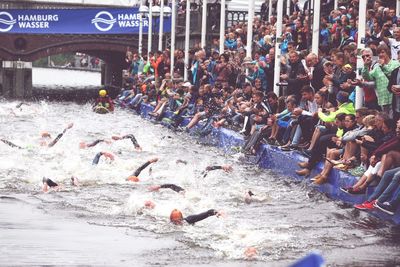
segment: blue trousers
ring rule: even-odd
[[[393,169],[385,171],[385,172],[381,180],[375,190],[373,194],[369,197],[369,201],[376,199],[381,203],[391,200],[393,194],[400,185],[400,167],[398,167]]]

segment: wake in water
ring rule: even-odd
[[[197,144],[195,140],[184,134],[178,135],[158,125],[154,125],[119,109],[113,114],[100,115],[92,113],[90,105],[50,103],[30,103],[17,109],[15,102],[0,103],[0,119],[3,126],[0,131],[0,137],[19,145],[20,149],[1,143],[0,189],[3,194],[25,193],[33,196],[50,207],[63,209],[72,214],[77,213],[89,222],[104,225],[144,229],[165,237],[171,235],[188,246],[176,260],[178,264],[187,262],[187,257],[194,259],[206,249],[206,258],[218,260],[224,259],[239,260],[248,258],[273,263],[287,262],[300,257],[311,250],[320,249],[325,256],[345,265],[353,263],[353,253],[357,253],[368,259],[381,259],[382,262],[398,254],[398,243],[391,243],[377,229],[387,229],[383,222],[372,229],[356,228],[353,223],[364,219],[366,215],[355,213],[353,209],[345,209],[322,195],[268,172],[260,170],[243,162],[237,157],[228,156],[215,149]],[[41,146],[42,132],[57,133],[70,122],[74,122],[73,127],[67,130],[54,146]],[[173,215],[182,218],[205,218],[192,225],[177,225],[170,223],[171,212],[176,209],[183,215]],[[57,191],[51,190],[46,194],[42,192],[43,176],[64,186]],[[71,183],[71,176],[76,178],[75,184]],[[93,158],[100,154],[95,165]],[[336,260],[338,253],[343,257]]]

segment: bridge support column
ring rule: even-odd
[[[7,98],[28,98],[32,97],[32,62],[14,61],[3,61],[0,71],[1,79],[1,95]]]
[[[122,87],[122,71],[123,67],[121,64],[117,64],[109,63],[107,62],[102,69],[102,84],[105,85],[110,85],[120,87]]]

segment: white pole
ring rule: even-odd
[[[365,32],[366,28],[365,26],[366,22],[367,4],[367,0],[360,0],[359,5],[359,11],[358,32],[358,40],[357,44],[358,50],[365,48],[365,44],[363,44],[363,42],[365,38]],[[356,109],[361,108],[363,105],[363,91],[361,87],[357,86],[356,89],[356,94],[355,105]],[[357,78],[361,79],[361,70],[363,67],[363,61],[360,54],[357,57]]]
[[[253,31],[254,12],[254,8],[255,0],[249,0],[248,16],[247,35],[247,41],[246,56],[252,58],[252,49]]]
[[[396,16],[400,16],[400,0],[397,0],[396,3]]]
[[[334,0],[334,9],[337,10],[338,8],[338,0]]]
[[[289,17],[290,15],[290,6],[291,0],[287,0],[286,3],[287,1],[286,13]]]
[[[272,12],[272,1],[274,0],[269,0],[269,10],[268,17],[268,21],[271,22]]]
[[[319,43],[320,23],[320,9],[321,5],[320,1],[314,1],[313,21],[312,34],[312,52],[318,55],[319,49]]]
[[[185,55],[184,59],[185,63],[184,72],[184,80],[185,82],[188,78],[188,68],[187,70],[189,63],[189,54],[190,36],[190,0],[186,0],[186,19],[185,38]]]
[[[143,14],[139,12],[140,17],[139,24],[139,39],[138,52],[138,56],[141,57],[142,55],[143,38]]]
[[[149,14],[148,19],[149,17],[148,26],[148,47],[147,52],[148,60],[150,60],[149,57],[149,53],[152,52],[152,20],[152,1],[149,1]]]
[[[221,0],[221,6],[220,23],[220,31],[219,48],[219,53],[222,54],[224,53],[225,32],[225,0]]]
[[[163,37],[163,33],[164,15],[164,0],[161,0],[160,13],[159,30],[159,37],[158,50],[161,51],[163,50],[163,44],[162,46]]]
[[[170,62],[171,62],[170,70],[171,74],[171,78],[174,78],[174,62],[175,40],[176,30],[175,32],[176,18],[176,0],[172,0],[172,14],[171,21],[172,19],[171,28],[171,58]]]
[[[281,64],[280,60],[281,52],[280,48],[282,32],[282,28],[283,10],[283,0],[278,0],[277,5],[277,15],[276,30],[276,34],[277,38],[275,48],[275,58],[274,79],[274,92],[278,97],[279,95],[279,88],[280,87],[275,84],[280,82],[280,64]]]
[[[202,9],[202,20],[201,37],[201,48],[203,48],[204,49],[206,45],[206,34],[207,16],[207,0],[203,0]]]

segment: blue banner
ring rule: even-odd
[[[138,8],[112,9],[99,9],[48,9],[28,10],[18,9],[0,10],[0,34],[5,33],[42,34],[139,34],[140,16]],[[171,18],[164,18],[164,32],[170,32],[171,26]],[[143,17],[143,33],[147,35],[148,29],[148,18]],[[160,18],[153,18],[153,31],[158,31],[159,22]]]

